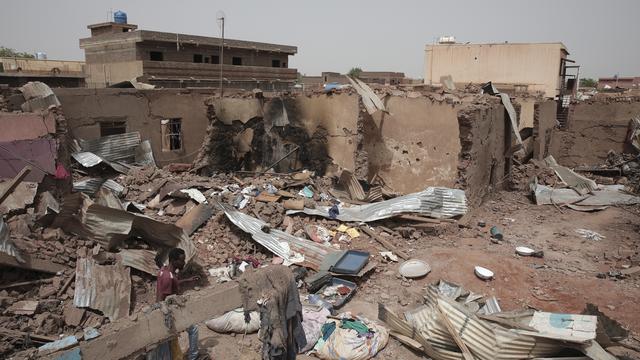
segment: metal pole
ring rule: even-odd
[[[220,78],[219,82],[220,86],[220,98],[224,97],[223,96],[223,75],[224,55],[224,21],[225,21],[224,17],[221,17],[222,33],[222,37],[220,55],[220,65],[219,63],[220,69]]]

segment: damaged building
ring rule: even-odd
[[[402,84],[403,73],[371,73],[363,78],[339,75],[344,86],[289,92],[297,71],[287,66],[297,47],[140,30],[117,15],[117,21],[90,25],[91,37],[79,41],[86,57],[88,88],[52,88],[41,82],[0,88],[0,280],[0,357],[22,359],[162,359],[167,358],[352,360],[378,358],[453,360],[462,359],[640,359],[640,314],[632,309],[640,295],[640,98],[632,93],[597,94],[586,100],[569,97],[568,53],[562,44],[438,44],[430,47],[427,84]],[[532,54],[540,55],[541,73],[532,70],[533,78],[511,79],[481,69],[503,51],[512,62]],[[215,88],[221,65],[229,88],[223,93]]]

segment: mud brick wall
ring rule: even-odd
[[[640,98],[631,98],[630,101],[610,102],[603,102],[597,101],[573,105],[567,125],[565,129],[557,129],[552,134],[550,152],[560,164],[571,167],[583,165],[596,165],[605,162],[609,149],[619,153],[631,150],[624,144],[630,119],[635,116],[640,116]]]

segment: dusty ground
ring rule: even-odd
[[[619,321],[636,335],[640,332],[640,316],[636,303],[640,296],[640,272],[623,280],[596,277],[600,273],[622,269],[624,265],[638,265],[640,240],[640,217],[638,208],[610,208],[600,212],[586,213],[565,209],[561,211],[553,206],[537,206],[532,204],[524,192],[505,192],[497,193],[479,208],[471,210],[458,224],[439,225],[438,235],[398,240],[394,237],[394,242],[414,258],[425,260],[432,266],[432,272],[425,277],[414,281],[403,281],[397,274],[398,263],[384,263],[377,254],[382,248],[375,242],[363,236],[354,240],[350,247],[369,250],[380,264],[375,272],[360,282],[360,288],[350,303],[340,310],[366,314],[374,319],[377,315],[377,303],[382,302],[401,312],[417,307],[427,284],[443,279],[455,282],[474,292],[497,297],[503,310],[515,310],[529,308],[552,312],[579,313],[590,303],[596,304],[605,314]],[[213,358],[257,359],[254,351],[260,346],[255,335],[222,335],[213,333],[203,326],[201,330],[201,345],[208,349]],[[420,359],[422,355],[409,350],[392,338],[388,345],[376,358]],[[524,245],[544,251],[544,258],[522,257],[515,254],[514,247]],[[496,275],[494,280],[485,282],[477,278],[472,271],[475,264],[490,268]],[[579,228],[593,230],[606,237],[598,241],[584,239],[574,231]],[[492,243],[488,229],[494,224],[504,232],[504,240],[499,244]],[[479,221],[487,222],[485,227],[477,226]]]

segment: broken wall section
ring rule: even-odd
[[[604,101],[595,101],[573,104],[570,118],[568,120],[566,128],[554,130],[551,135],[550,154],[554,156],[559,164],[570,167],[601,164],[606,161],[609,150],[619,153],[632,151],[625,142],[630,119],[640,115],[640,97],[627,97],[616,101],[612,100]]]
[[[160,167],[172,163],[188,163],[193,161],[203,142],[208,122],[206,101],[211,95],[213,91],[168,89],[148,90],[124,89],[77,89],[59,88],[54,90],[62,105],[72,137],[77,139],[90,140],[98,139],[102,136],[139,131],[142,140],[150,140],[155,159]]]
[[[358,114],[357,97],[349,94],[332,96],[288,97],[245,99],[212,99],[208,101],[209,124],[207,138],[203,150],[195,162],[195,168],[205,169],[205,173],[211,173],[218,170],[242,170],[261,171],[281,160],[273,169],[277,172],[284,172],[304,168],[315,171],[319,174],[332,174],[343,168],[351,169],[355,166],[354,159],[355,147],[356,121]]]
[[[509,177],[510,164],[511,160],[507,153],[511,147],[512,131],[508,122],[504,107],[500,104],[498,99],[492,98],[466,107],[457,113],[460,132],[461,149],[458,166],[459,174],[456,187],[464,189],[470,204],[478,204],[494,189],[499,189],[503,187]]]

